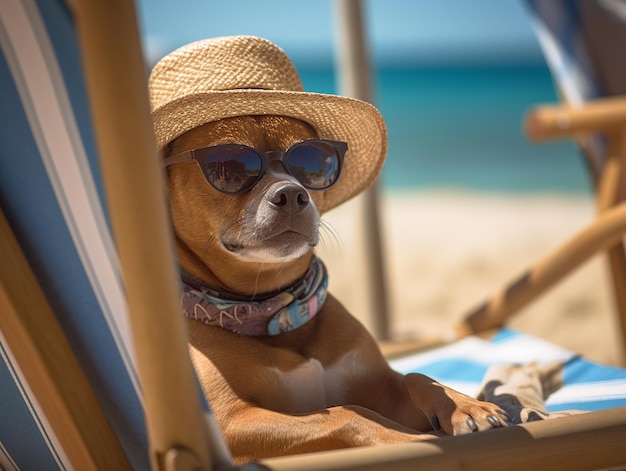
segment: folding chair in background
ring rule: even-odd
[[[160,169],[154,146],[145,75],[133,1],[1,0],[0,5],[0,85],[2,92],[0,124],[0,466],[8,470],[91,469],[112,470],[135,469],[175,470],[232,469],[229,454],[197,386],[188,356],[182,316],[178,316],[178,291]],[[551,469],[564,464],[570,469],[600,468],[624,464],[623,445],[626,438],[626,407],[425,443],[411,443],[270,459],[241,469],[366,469]],[[397,368],[413,368],[411,364],[397,364]]]
[[[600,215],[626,201],[626,59],[621,46],[626,40],[626,1],[591,1],[559,2],[551,8],[545,3],[534,0],[529,3],[537,18],[537,29],[540,41],[558,90],[565,103],[562,107],[539,107],[530,114],[527,125],[529,138],[539,142],[549,139],[572,138],[577,141],[585,156],[595,193],[597,209]],[[626,366],[626,261],[623,239],[606,248],[622,340],[622,363]]]
[[[626,220],[626,166],[626,59],[619,46],[626,38],[626,2],[537,0],[527,0],[527,5],[557,89],[566,104],[559,106],[539,106],[529,112],[526,121],[526,132],[531,140],[539,142],[549,139],[569,137],[576,139],[584,153],[595,193],[598,215],[587,226],[494,295],[490,300],[473,311],[454,328],[460,338],[501,329],[511,317],[596,254],[608,254],[622,349],[622,365],[626,360],[626,262],[623,243]],[[548,409],[554,411],[569,409],[596,410],[623,406],[626,393],[623,370],[592,363],[579,356],[565,365],[565,387],[548,400]],[[526,336],[505,330],[495,336],[496,345],[505,338],[521,340],[517,347],[518,353],[511,357],[504,351],[500,360],[516,361],[550,359],[552,354],[542,350],[536,358],[527,356]],[[450,369],[442,375],[432,372],[433,376],[442,381],[454,382],[454,372]],[[593,332],[581,332],[580,335],[593,335]]]
[[[588,228],[534,267],[467,318],[458,329],[462,333],[475,333],[504,325],[508,317],[556,283],[595,253],[606,251],[610,264],[614,294],[622,341],[622,363],[626,362],[626,259],[624,252],[621,216],[626,195],[626,60],[620,46],[626,39],[626,3],[622,1],[568,0],[526,0],[536,31],[559,93],[566,103],[561,106],[540,106],[530,112],[526,121],[526,132],[529,138],[536,142],[565,137],[575,138],[584,153],[595,193],[598,217]]]

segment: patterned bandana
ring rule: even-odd
[[[184,314],[189,317],[213,326],[221,327],[241,335],[252,336],[276,335],[294,330],[303,325],[315,316],[321,309],[327,296],[328,275],[324,264],[315,256],[309,269],[301,281],[279,293],[261,301],[226,299],[214,290],[201,284],[195,287],[184,281],[181,303]]]

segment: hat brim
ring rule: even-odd
[[[348,146],[341,177],[337,184],[325,191],[323,202],[318,209],[323,213],[358,194],[374,182],[381,171],[387,151],[387,133],[385,123],[377,109],[368,103],[351,98],[317,93],[248,89],[204,92],[182,96],[156,109],[152,113],[159,149],[191,129],[224,118],[249,115],[280,115],[296,118],[308,123],[316,130],[318,137],[347,142]]]

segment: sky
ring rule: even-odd
[[[540,55],[536,39],[531,26],[530,18],[522,0],[365,0],[364,4],[369,46],[375,60],[381,63],[456,61],[507,61],[536,60]],[[151,63],[176,48],[193,41],[210,37],[242,34],[260,36],[280,45],[297,65],[332,63],[334,45],[341,31],[336,20],[334,0],[138,0],[137,4],[144,45]]]

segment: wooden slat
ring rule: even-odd
[[[525,127],[527,136],[532,140],[539,141],[568,137],[583,141],[591,133],[602,133],[607,141],[607,155],[601,169],[596,169],[595,179],[597,208],[600,215],[626,200],[626,96],[615,96],[591,101],[579,106],[545,106],[537,107],[528,114]],[[613,292],[622,340],[622,359],[626,362],[626,253],[622,240],[616,240],[614,244],[605,248],[607,254],[612,281]]]
[[[536,422],[461,436],[424,442],[377,446],[264,460],[258,470],[291,471],[344,471],[348,470],[373,471],[412,471],[416,470],[477,471],[552,471],[556,469],[565,469],[569,471],[586,471],[596,469],[624,469],[626,465],[626,406],[592,413]]]
[[[42,408],[72,465],[78,470],[131,470],[130,465],[72,350],[63,333],[2,212],[0,212],[0,328],[11,350],[35,396]]]
[[[626,179],[626,125],[621,129],[607,134],[608,142],[607,158],[598,179],[597,186],[597,209],[599,214],[604,214],[612,208],[624,201],[626,188],[624,187]],[[608,263],[611,275],[612,288],[622,339],[622,358],[626,363],[626,255],[623,240],[619,240],[616,244],[608,247],[607,254]]]
[[[593,255],[616,245],[626,232],[626,202],[603,213],[594,222],[542,259],[533,267],[496,293],[490,300],[469,314],[457,327],[457,334],[461,337],[472,334],[503,326],[508,318],[566,276],[572,273],[574,269]]]
[[[186,328],[180,313],[178,285],[169,222],[165,205],[163,177],[156,148],[147,89],[147,76],[140,44],[136,13],[132,0],[78,0],[76,4],[76,21],[100,161],[114,233],[126,290],[139,374],[143,392],[150,448],[150,459],[154,469],[165,469],[168,452],[176,448],[178,455],[193,455],[205,470],[211,467],[209,437],[192,366],[188,355]]]

